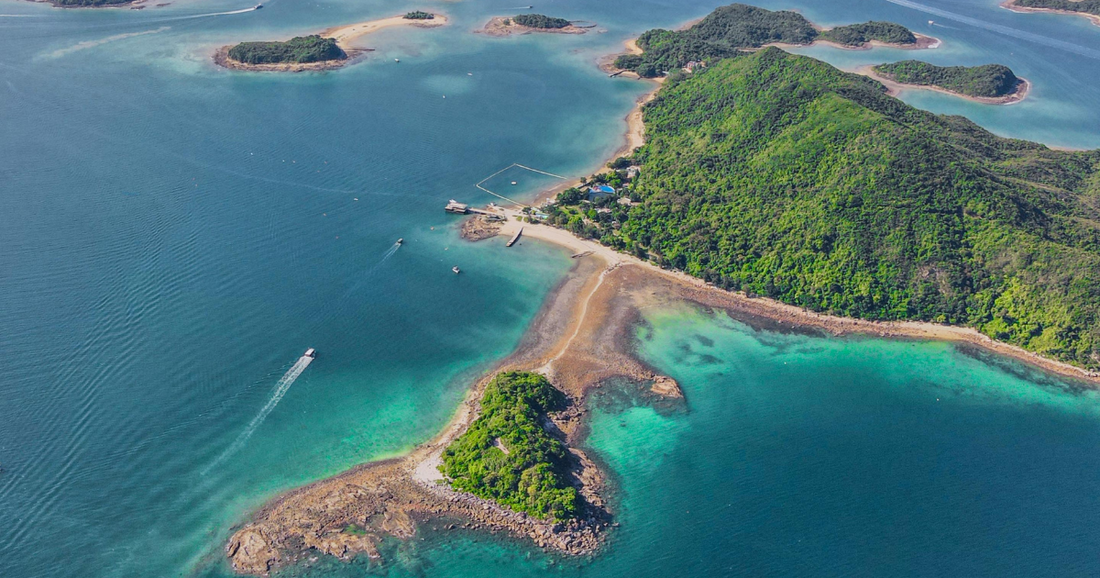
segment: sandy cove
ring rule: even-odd
[[[1095,26],[1100,26],[1100,16],[1083,12],[1070,11],[1064,10],[1045,8],[1024,7],[1016,5],[1015,0],[1004,0],[999,6],[1003,8],[1018,13],[1046,13],[1068,15],[1083,17],[1089,19]]]
[[[978,103],[998,105],[1010,105],[1020,102],[1026,98],[1031,88],[1031,83],[1023,78],[1018,78],[1016,90],[1010,94],[1000,97],[976,97],[948,90],[940,87],[902,83],[883,76],[874,71],[874,65],[867,65],[857,68],[853,72],[869,77],[883,84],[887,89],[887,94],[896,97],[906,90],[927,90],[949,95]]]
[[[330,70],[340,68],[352,63],[369,50],[355,46],[355,41],[367,35],[384,29],[401,26],[420,28],[434,28],[448,24],[447,15],[435,14],[431,20],[408,19],[398,16],[333,27],[317,33],[321,37],[334,39],[339,47],[348,55],[348,59],[302,63],[248,64],[230,58],[228,54],[231,45],[222,46],[213,57],[216,64],[223,67],[236,70],[283,72],[296,72]]]

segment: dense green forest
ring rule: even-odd
[[[346,59],[347,55],[337,44],[335,40],[330,38],[323,38],[317,34],[303,37],[295,37],[288,41],[258,42],[243,42],[231,48],[228,53],[229,57],[237,61],[250,64],[285,63],[306,63]]]
[[[427,20],[435,18],[434,14],[422,11],[413,11],[405,14],[404,19],[423,20]]]
[[[481,403],[481,413],[466,432],[444,450],[440,470],[455,488],[540,518],[566,519],[577,516],[579,509],[579,501],[576,489],[567,483],[568,453],[565,445],[546,431],[542,424],[548,412],[562,410],[566,401],[564,395],[539,374],[520,372],[507,372],[496,375],[486,387]]]
[[[766,296],[817,311],[875,320],[921,320],[970,326],[994,338],[1087,368],[1100,369],[1100,151],[1055,151],[1036,143],[996,137],[963,117],[928,114],[886,95],[882,84],[813,59],[772,48],[713,64],[702,72],[667,83],[644,111],[647,143],[619,165],[636,164],[641,171],[631,183],[623,171],[602,179],[614,179],[635,204],[627,208],[611,197],[590,204],[563,193],[562,202],[548,209],[551,222],[667,267],[679,269],[725,288]]]
[[[790,11],[772,11],[744,4],[733,4],[718,8],[699,22],[682,32],[656,29],[643,33],[636,42],[644,54],[620,56],[614,63],[617,68],[633,71],[643,77],[655,77],[682,67],[691,61],[708,61],[735,56],[739,49],[757,48],[770,43],[810,44],[820,36],[831,41],[848,45],[861,45],[872,39],[905,44],[915,42],[915,36],[902,26],[886,22],[872,22],[841,27],[820,34],[803,15]]]
[[[1014,4],[1021,7],[1036,8],[1041,8],[1086,13],[1096,15],[1100,15],[1100,0],[1015,0]]]
[[[915,60],[906,60],[894,63],[875,66],[874,71],[883,76],[902,83],[938,87],[965,95],[980,97],[999,97],[1011,94],[1017,90],[1018,78],[1008,67],[998,64],[991,64],[973,67],[958,66],[942,67]]]
[[[519,25],[532,28],[545,29],[561,29],[569,26],[570,22],[567,19],[551,17],[539,14],[523,14],[515,16],[512,20]]]
[[[871,21],[865,23],[840,26],[820,33],[819,38],[847,46],[862,46],[871,41],[876,41],[891,44],[904,45],[916,43],[916,36],[907,28],[895,23],[879,21]]]

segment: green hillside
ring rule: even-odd
[[[1015,92],[1020,81],[1011,69],[1003,65],[993,64],[971,67],[960,66],[942,67],[915,60],[907,60],[894,63],[875,66],[874,71],[883,76],[902,83],[938,87],[965,95],[979,97],[1001,97]]]
[[[972,326],[991,336],[1083,367],[1100,367],[1100,152],[1058,152],[1034,143],[997,137],[962,117],[933,115],[886,96],[881,84],[807,57],[768,48],[751,55],[720,61],[707,70],[666,85],[645,111],[647,143],[633,155],[642,172],[625,191],[641,204],[599,215],[586,204],[552,210],[551,221],[728,288],[766,296],[818,311],[877,320],[924,320]]]

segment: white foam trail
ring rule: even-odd
[[[232,11],[200,14],[196,15],[182,16],[168,20],[182,20],[204,18],[218,16],[232,15],[246,13],[255,11],[256,7],[251,7]]]
[[[270,398],[257,415],[251,420],[246,428],[228,448],[213,462],[202,471],[200,475],[205,475],[211,469],[242,448],[251,436],[278,404],[288,391],[292,385],[314,359],[303,355],[283,376],[277,383]]]
[[[886,0],[891,3],[976,27],[1006,35],[1015,38],[1028,41],[1095,59],[1100,60],[1100,51],[1064,41],[1054,39],[1006,26],[991,23],[908,0]]]
[[[360,279],[350,288],[346,292],[337,304],[337,308],[345,303],[355,291],[361,287],[377,268],[383,264],[398,251],[401,245],[395,242],[386,252],[378,262],[365,271]]]
[[[168,26],[163,26],[155,29],[137,32],[119,34],[96,40],[81,42],[70,47],[57,50],[50,54],[51,57],[56,58],[75,52],[102,45],[108,43],[129,38],[158,33],[172,29]]]

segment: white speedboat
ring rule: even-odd
[[[305,352],[303,356],[306,357],[312,358],[316,358],[316,352],[314,348],[308,348]]]
[[[403,244],[403,238],[399,238],[396,243],[399,246]]]
[[[452,269],[452,270],[455,274],[459,274],[460,273],[460,269],[456,266],[455,265]]]

